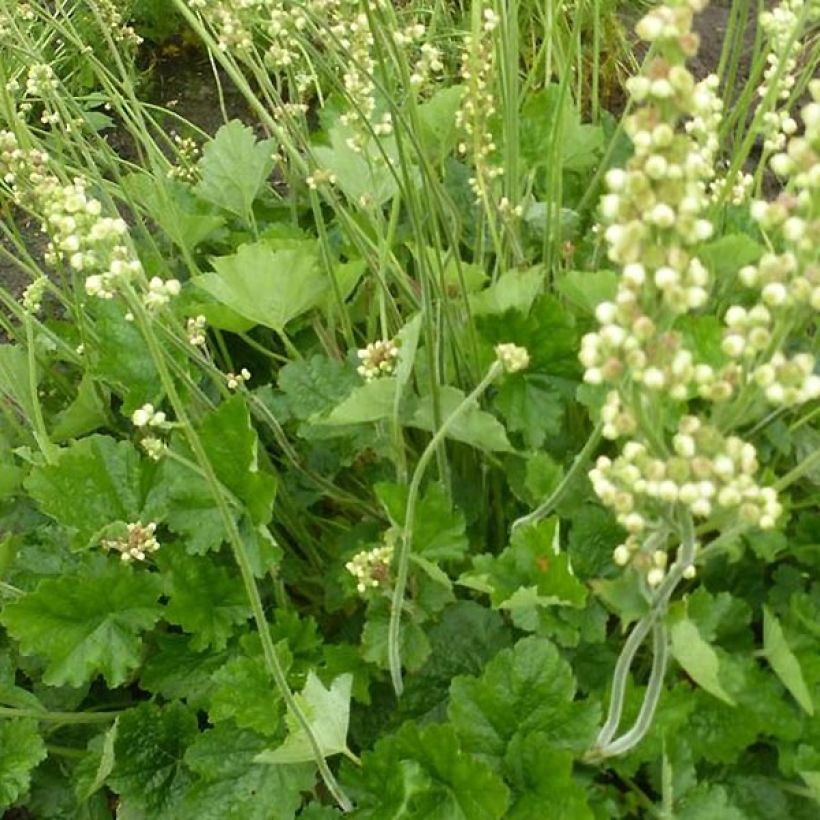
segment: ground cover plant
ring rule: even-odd
[[[820,552],[817,318],[820,302],[820,7],[811,0],[723,4],[726,32],[708,74],[697,61],[705,0],[629,5],[613,1],[275,0],[0,0],[0,809],[10,818],[439,818],[443,820],[653,818],[815,818],[820,800]],[[196,108],[167,94],[188,59],[207,68]]]

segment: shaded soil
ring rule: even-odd
[[[31,280],[22,265],[16,261],[17,253],[15,247],[4,235],[0,234],[0,285],[8,290],[15,298],[19,297]],[[40,231],[39,222],[21,217],[16,220],[17,227],[23,238],[28,252],[37,259],[41,259],[48,240]],[[9,217],[3,217],[8,223]]]

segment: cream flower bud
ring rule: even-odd
[[[734,358],[740,356],[744,351],[746,344],[744,337],[736,334],[730,334],[723,339],[721,347],[726,354]]]
[[[607,186],[612,193],[617,193],[623,190],[626,184],[627,178],[627,174],[623,169],[617,168],[613,168],[606,173],[605,180]]]
[[[595,310],[595,315],[598,322],[604,325],[614,322],[617,314],[617,306],[611,302],[603,302],[598,304]]]
[[[497,359],[508,373],[514,373],[527,368],[529,366],[530,358],[526,348],[510,343],[500,343],[495,348]]]
[[[646,580],[650,587],[657,587],[663,580],[665,576],[665,573],[663,569],[659,567],[652,567],[647,574]]]
[[[623,273],[623,279],[629,284],[634,287],[640,287],[645,283],[646,274],[644,266],[639,263],[631,263],[624,266]]]
[[[613,560],[616,565],[620,566],[624,566],[629,563],[631,557],[631,553],[627,546],[623,544],[617,546],[613,552]]]
[[[150,423],[154,416],[154,407],[150,404],[146,404],[133,412],[131,419],[135,427],[144,427]]]
[[[769,282],[763,289],[761,293],[761,297],[766,304],[773,307],[781,306],[785,303],[788,297],[788,293],[786,288],[781,282]]]
[[[674,210],[670,206],[665,203],[659,203],[652,209],[648,215],[649,221],[661,228],[668,228],[674,225],[676,219]]]
[[[654,279],[656,286],[664,290],[678,284],[680,280],[680,277],[677,271],[672,268],[667,266],[659,267],[655,272]]]

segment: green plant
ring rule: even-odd
[[[609,5],[508,3],[175,0],[174,9],[252,110],[258,129],[233,119],[208,136],[182,121],[177,141],[162,128],[168,114],[141,99],[131,56],[107,21],[111,2],[36,3],[8,24],[15,47],[0,57],[0,260],[17,264],[30,281],[22,294],[0,287],[0,528],[0,807],[23,806],[37,817],[191,817],[374,818],[813,817],[818,802],[817,509],[818,110],[813,5],[787,0],[755,52],[776,54],[757,110],[722,111],[720,77],[696,83],[684,65],[698,45],[690,30],[701,0],[681,0],[649,10],[636,29],[650,50],[617,121],[582,79],[616,54],[599,54]],[[73,59],[51,60],[56,46],[86,57],[83,89],[73,85]],[[107,96],[107,121],[88,116],[88,87]],[[722,89],[734,95],[734,54],[726,50]],[[745,164],[765,125],[768,142],[757,165]],[[786,115],[803,89],[801,130]],[[781,192],[762,196],[773,172]],[[803,62],[784,58],[800,42]]]

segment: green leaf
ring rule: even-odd
[[[417,312],[402,328],[396,336],[396,342],[398,346],[398,353],[395,376],[400,388],[404,387],[409,381],[412,374],[422,325],[422,314]]]
[[[722,820],[748,820],[748,816],[729,801],[726,791],[722,786],[704,783],[698,785],[686,795],[675,815],[680,820],[714,820],[718,818]]]
[[[46,707],[34,693],[16,684],[16,665],[8,651],[0,651],[0,705],[22,709],[47,711]]]
[[[400,189],[393,168],[399,167],[399,157],[394,137],[379,138],[378,145],[370,139],[361,151],[357,151],[348,144],[348,139],[355,136],[352,129],[335,124],[329,130],[330,146],[320,145],[314,147],[313,152],[319,167],[335,175],[337,186],[353,203],[377,208],[392,199]]]
[[[0,344],[0,394],[9,398],[23,411],[28,419],[33,419],[34,409],[29,384],[29,365],[28,354],[24,348],[16,345],[6,344]],[[39,374],[37,374],[35,382],[39,383]]]
[[[312,791],[315,779],[315,767],[310,765],[275,766],[255,763],[254,758],[266,747],[266,739],[225,722],[198,736],[185,752],[185,764],[200,777],[189,790],[178,810],[177,820],[279,820],[292,820],[302,801],[302,793]]]
[[[254,524],[262,525],[270,521],[277,483],[275,477],[258,467],[258,438],[242,396],[235,396],[219,405],[198,424],[197,431],[217,479],[235,499],[233,511],[236,518],[242,518],[246,509]],[[183,538],[186,551],[198,555],[218,548],[228,538],[223,519],[207,480],[197,471],[184,462],[166,457],[160,464],[147,506],[167,510],[163,517],[168,528]],[[184,435],[178,434],[172,437],[171,448],[189,462],[195,462]],[[249,549],[258,553],[260,549],[260,529],[239,527]],[[278,559],[278,549],[272,545],[264,550],[274,562]],[[260,568],[257,563],[254,567],[256,575],[267,573],[269,565]]]
[[[492,285],[476,294],[471,295],[470,304],[473,315],[501,315],[512,309],[526,314],[543,289],[546,277],[546,271],[539,266],[521,271],[513,270],[503,273]]]
[[[75,793],[80,800],[86,800],[101,789],[113,769],[115,762],[115,745],[118,729],[118,724],[116,720],[107,731],[92,738],[88,745],[88,752],[79,763],[74,773],[75,781],[74,785]]]
[[[277,248],[275,242],[263,241],[241,245],[233,256],[212,257],[211,262],[215,272],[201,274],[194,279],[195,284],[242,317],[282,333],[289,322],[318,305],[328,292],[327,275],[320,269],[315,241],[305,240],[290,242],[287,247]]]
[[[114,563],[96,576],[65,576],[41,581],[34,591],[6,605],[0,615],[0,622],[19,643],[23,655],[37,654],[48,662],[42,680],[50,686],[68,685],[80,686],[101,673],[111,688],[122,685],[141,662],[141,641],[139,633],[152,627],[162,615],[157,602],[162,590],[159,577]]]
[[[554,83],[530,95],[521,110],[520,147],[521,154],[533,169],[547,164],[554,155],[553,144],[557,141],[561,168],[567,170],[584,171],[596,164],[602,151],[604,135],[602,127],[582,124],[570,94],[563,94],[561,87]]]
[[[766,249],[744,234],[727,234],[698,248],[698,256],[709,270],[716,282],[725,282],[732,287],[736,287],[735,278],[737,272],[741,267],[757,262]]]
[[[412,550],[431,561],[448,560],[457,560],[463,557],[470,546],[465,533],[466,522],[463,514],[451,506],[443,487],[439,484],[430,484],[417,502],[414,524]],[[387,511],[391,521],[398,527],[403,527],[405,522],[408,490],[404,485],[381,483],[375,486],[376,494]]]
[[[161,382],[148,346],[137,324],[126,320],[124,307],[119,300],[95,300],[93,307],[94,329],[98,337],[98,343],[91,346],[86,353],[91,373],[118,391],[123,398],[122,413],[127,416],[144,403],[156,404],[162,393]]]
[[[514,787],[514,798],[505,820],[531,820],[542,815],[545,806],[549,806],[549,816],[563,820],[593,820],[594,815],[588,806],[585,789],[572,778],[572,755],[568,752],[560,752],[550,748],[548,736],[536,732],[526,735],[519,733],[511,741],[504,760],[505,779]]]
[[[581,312],[589,316],[594,315],[595,309],[601,302],[614,300],[617,288],[618,278],[617,274],[612,270],[590,271],[575,271],[568,272],[561,277],[557,284],[558,291],[570,304]]]
[[[198,734],[196,714],[181,703],[173,703],[163,707],[150,703],[144,703],[127,711],[118,718],[117,736],[114,742],[115,763],[106,783],[121,798],[120,812],[138,810],[154,820],[176,820],[178,803],[194,779],[184,762],[185,750]]]
[[[324,425],[346,425],[375,422],[393,416],[398,381],[393,377],[383,377],[360,384],[326,416],[312,418],[313,423]]]
[[[105,424],[107,420],[105,406],[101,398],[94,380],[86,371],[83,376],[77,388],[77,395],[71,403],[55,417],[51,435],[52,441],[59,442],[85,435],[94,431]]]
[[[35,467],[25,482],[25,487],[44,512],[74,531],[73,543],[75,547],[86,547],[102,529],[116,522],[130,523],[139,520],[142,507],[142,471],[140,455],[129,441],[119,441],[107,436],[95,435],[80,440],[57,451],[56,462]]]
[[[136,172],[123,177],[123,185],[128,194],[148,209],[153,220],[172,241],[181,248],[191,252],[200,244],[224,225],[225,221],[223,216],[215,212],[212,205],[194,196],[189,186],[176,180],[165,178],[142,172]]]
[[[541,448],[548,437],[556,436],[560,433],[564,409],[564,402],[560,393],[550,382],[548,378],[540,374],[528,374],[524,373],[505,380],[494,400],[495,406],[507,423],[508,429],[513,432],[521,433],[526,447],[532,449]]]
[[[715,651],[703,638],[695,623],[685,618],[673,624],[670,631],[672,654],[687,674],[708,692],[730,705],[734,706],[735,702],[722,685],[719,675],[720,669],[719,657]]]
[[[369,820],[500,820],[506,816],[509,794],[502,780],[478,759],[462,751],[453,728],[447,725],[430,725],[423,728],[409,721],[399,731],[380,740],[372,751],[363,754],[361,771],[355,773],[360,798],[357,816]]]
[[[503,426],[497,418],[478,407],[476,402],[461,412],[457,419],[448,427],[447,437],[489,452],[508,452],[513,450]],[[439,396],[442,421],[446,421],[465,399],[465,394],[459,389],[449,386],[444,386],[439,389]],[[408,425],[431,432],[435,431],[432,396],[425,396]]]
[[[584,504],[572,516],[567,548],[573,570],[582,579],[597,577],[611,572],[613,568],[612,554],[615,547],[624,540],[624,532],[617,523],[611,511],[600,506],[591,504]]]
[[[415,675],[408,676],[401,704],[408,715],[425,715],[436,709],[443,713],[451,680],[457,675],[479,675],[484,665],[498,652],[512,643],[512,630],[498,612],[489,609],[473,601],[459,600],[444,610],[440,621],[429,630],[431,653],[426,663]]]
[[[209,561],[187,555],[171,548],[163,551],[158,555],[158,564],[166,574],[166,594],[170,597],[164,612],[164,618],[170,623],[179,625],[187,632],[192,634],[191,648],[198,651],[210,647],[218,650],[225,647],[236,626],[243,624],[252,616],[240,579],[237,574]]]
[[[218,723],[231,719],[240,727],[251,729],[260,734],[269,736],[277,733],[280,727],[283,711],[283,698],[270,676],[261,655],[232,658],[212,676],[214,688],[211,694],[208,712],[212,723]],[[286,669],[290,668],[291,658],[285,644],[277,645],[277,650],[282,666]]]
[[[267,524],[271,518],[276,485],[274,476],[259,469],[258,460],[258,440],[245,400],[237,394],[221,404],[204,418],[198,427],[198,432],[210,462],[219,481],[233,493],[245,506],[255,524]]]
[[[248,218],[254,201],[261,191],[273,168],[274,163],[272,156],[276,146],[273,140],[256,141],[253,130],[238,120],[233,120],[219,128],[213,139],[204,145],[202,156],[198,164],[203,177],[194,189],[198,196],[243,218]]]
[[[389,669],[388,649],[389,611],[383,607],[372,607],[362,632],[361,641],[362,656],[365,660],[376,664],[382,669]],[[424,665],[431,652],[429,640],[421,627],[413,621],[404,619],[401,625],[399,641],[401,658],[403,667],[410,672],[414,672]]]
[[[781,681],[808,715],[814,715],[814,705],[799,662],[789,646],[780,623],[768,608],[763,606],[763,640],[765,657]]]
[[[648,610],[648,604],[642,593],[641,580],[635,568],[629,568],[611,579],[594,579],[590,581],[590,585],[596,594],[606,605],[610,609],[620,617],[623,628],[642,617]]]
[[[216,685],[213,679],[214,673],[224,665],[229,658],[228,652],[194,651],[191,645],[191,636],[172,633],[161,633],[154,636],[155,651],[146,659],[140,674],[140,688],[152,693],[159,694],[167,700],[184,700],[194,709],[205,710]]]
[[[304,689],[296,697],[310,725],[323,756],[328,757],[347,751],[347,734],[349,722],[351,690],[353,679],[351,673],[336,677],[328,690],[314,673],[310,670]],[[308,735],[289,712],[287,719],[289,734],[281,746],[261,752],[253,759],[257,762],[270,763],[297,763],[308,762],[316,758]]]
[[[489,663],[480,678],[456,677],[451,684],[448,714],[466,750],[484,755],[503,757],[515,733],[542,732],[551,747],[558,749],[582,750],[591,739],[597,719],[597,710],[586,703],[574,702],[575,684],[570,667],[550,641],[532,636],[522,639],[513,648],[503,650]]]
[[[678,318],[675,324],[675,329],[681,333],[687,349],[692,351],[697,360],[718,369],[727,363],[729,358],[722,349],[722,343],[725,327],[721,321],[714,315],[685,315]]]
[[[473,560],[474,569],[461,577],[458,583],[489,593],[494,607],[513,609],[525,607],[560,605],[582,606],[586,599],[586,588],[571,574],[567,553],[555,553],[553,546],[556,519],[550,518],[537,524],[515,529],[508,547],[496,556],[487,554],[476,556]]]
[[[29,789],[31,772],[47,755],[46,746],[38,731],[37,721],[30,719],[2,719],[0,723],[0,810],[7,809],[22,799]]]
[[[464,87],[459,84],[438,89],[429,100],[417,107],[417,113],[420,126],[418,135],[425,153],[431,163],[439,164],[455,150],[459,137],[459,130],[456,124],[456,116],[464,94]]]
[[[161,506],[167,509],[164,519],[165,525],[182,540],[185,550],[192,555],[200,555],[219,548],[227,537],[221,514],[206,480],[188,466],[171,458],[164,458],[160,463],[155,482],[148,499],[149,506]],[[187,458],[191,455],[182,434],[175,434],[171,440],[171,449],[179,452]]]
[[[286,397],[289,410],[299,419],[308,419],[311,415],[326,413],[348,396],[352,389],[362,386],[361,379],[349,365],[320,355],[291,362],[282,367],[278,374],[278,386]]]
[[[537,298],[527,315],[515,309],[508,311],[502,315],[478,317],[476,322],[481,334],[489,344],[494,345],[503,342],[510,342],[523,346],[529,351],[531,359],[529,373],[541,372],[553,376],[574,379],[578,377],[580,366],[577,358],[578,334],[574,318],[554,296],[546,294]]]

